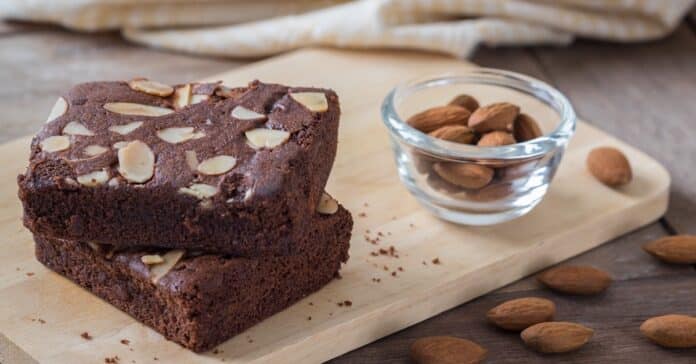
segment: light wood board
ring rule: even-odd
[[[0,231],[3,241],[0,257],[0,362],[95,363],[117,355],[122,363],[221,363],[311,363],[324,361],[437,314],[657,219],[666,209],[670,177],[664,168],[652,158],[587,124],[580,123],[546,199],[527,216],[508,223],[491,227],[464,227],[440,221],[422,209],[398,181],[387,133],[378,115],[381,100],[394,85],[419,76],[463,71],[471,64],[437,56],[398,52],[359,52],[328,50],[303,50],[210,78],[223,80],[230,85],[243,84],[252,79],[300,85],[318,85],[334,88],[341,98],[343,112],[339,140],[339,152],[327,190],[353,212],[355,223],[350,262],[342,269],[343,278],[220,346],[218,353],[195,354],[163,339],[160,335],[45,268],[33,259],[31,237],[20,224],[21,207],[17,200],[15,176],[24,169],[29,138],[0,146]],[[600,185],[585,171],[584,161],[588,151],[597,145],[614,145],[625,151],[634,166],[635,182],[618,191]],[[400,258],[370,255],[373,250],[394,245]],[[379,247],[366,242],[364,235],[367,229],[372,237],[383,232]],[[525,99],[515,100],[533,114],[537,105]],[[484,102],[508,95],[482,94]],[[351,300],[351,307],[338,307],[337,302]],[[88,341],[79,336],[86,331],[94,338]],[[121,344],[120,339],[129,339],[130,345]],[[442,264],[431,263],[437,257]]]

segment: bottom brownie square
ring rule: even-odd
[[[145,248],[122,251],[111,251],[108,247],[87,243],[46,238],[35,235],[37,259],[50,269],[66,277],[159,332],[167,338],[197,352],[206,351],[319,289],[333,279],[342,265],[348,258],[348,250],[352,227],[350,212],[342,208],[332,215],[316,215],[313,230],[305,238],[315,242],[316,249],[303,255],[251,259],[178,251],[164,252]]]

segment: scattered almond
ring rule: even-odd
[[[444,180],[450,183],[464,188],[477,189],[484,187],[492,180],[494,173],[493,169],[481,165],[469,163],[445,162],[438,162],[433,165],[433,170]]]
[[[434,336],[419,339],[413,342],[410,348],[410,355],[412,360],[417,364],[474,364],[483,362],[487,354],[487,350],[472,341],[455,337],[447,336]]]
[[[513,124],[519,113],[520,109],[518,106],[505,102],[501,102],[484,106],[479,108],[472,113],[469,121],[468,126],[478,133],[486,133],[492,131],[512,131]]]
[[[544,322],[533,325],[521,332],[521,337],[526,346],[536,351],[543,353],[563,353],[576,350],[583,346],[590,340],[593,335],[593,330],[579,324],[568,322]]]
[[[674,314],[670,314],[651,318],[645,321],[640,327],[640,331],[648,338],[652,341],[661,346],[671,348],[696,348],[696,317]]]
[[[129,143],[118,150],[119,172],[126,180],[136,183],[143,183],[151,179],[154,174],[155,157],[149,146],[141,141],[137,140]]]
[[[515,120],[513,125],[514,137],[518,142],[523,142],[535,139],[542,136],[543,132],[537,122],[530,116],[524,113],[520,113]]]
[[[200,103],[201,102],[206,101],[211,97],[208,95],[196,94],[192,94],[194,95],[191,95],[190,102],[191,105]]]
[[[67,102],[66,101],[63,97],[59,97],[52,108],[47,118],[46,123],[48,123],[62,116],[67,112],[68,106]]]
[[[466,144],[470,144],[474,141],[475,137],[472,131],[468,127],[461,125],[446,125],[435,130],[429,133],[430,136],[444,140],[459,143]]]
[[[181,109],[187,106],[191,103],[192,88],[190,84],[186,84],[186,85],[178,87],[175,89],[172,101],[175,109]]]
[[[88,136],[92,136],[95,134],[81,123],[76,121],[70,121],[63,129],[63,134],[72,135]]]
[[[149,265],[153,265],[163,263],[164,261],[163,257],[157,254],[153,254],[151,255],[145,255],[141,256],[141,260],[143,264]]]
[[[250,146],[255,149],[268,148],[273,148],[282,144],[289,139],[290,133],[286,131],[280,130],[261,128],[257,128],[245,132],[245,135]]]
[[[150,278],[152,282],[156,284],[158,281],[174,268],[177,263],[182,259],[186,251],[177,249],[178,250],[172,250],[161,256],[163,262],[154,265],[150,267]]]
[[[447,105],[454,105],[466,108],[471,112],[472,112],[479,108],[479,102],[473,97],[469,95],[465,94],[460,94],[451,100]]]
[[[121,125],[113,125],[108,128],[109,131],[122,135],[127,135],[142,126],[143,122],[137,121],[136,122],[132,122],[127,124]]]
[[[512,134],[504,131],[493,131],[487,133],[482,136],[477,145],[481,147],[495,147],[513,144],[517,143]]]
[[[207,175],[218,175],[223,174],[235,167],[237,161],[235,157],[230,156],[226,155],[222,155],[210,158],[203,161],[197,166],[197,170],[201,173]]]
[[[618,149],[611,147],[600,147],[592,150],[587,157],[587,167],[593,176],[606,185],[612,187],[618,187],[629,183],[632,179],[632,170],[629,162],[625,155]]]
[[[196,197],[200,199],[206,199],[216,195],[218,191],[217,187],[205,184],[193,184],[188,187],[183,187],[179,189],[179,193],[187,194]]]
[[[601,293],[609,287],[613,281],[610,275],[606,272],[590,266],[560,266],[544,271],[536,277],[538,281],[551,289],[568,294],[585,295],[592,295]]]
[[[157,117],[167,115],[173,113],[174,110],[162,107],[126,102],[105,103],[103,106],[108,111],[120,114],[151,117]]]
[[[166,129],[158,130],[155,134],[162,140],[172,144],[176,144],[184,142],[193,139],[199,139],[204,137],[207,135],[203,132],[199,131],[198,132],[192,127],[171,127]]]
[[[46,138],[42,140],[40,144],[42,151],[51,153],[65,150],[69,148],[71,144],[69,136],[52,136]]]
[[[507,301],[495,307],[488,311],[487,316],[488,320],[497,326],[507,330],[518,331],[522,330],[530,326],[541,322],[552,321],[555,315],[555,304],[548,299],[532,297],[527,297]]]
[[[338,210],[338,202],[328,194],[325,191],[320,198],[319,203],[317,207],[317,211],[321,214],[328,214],[328,215],[336,213]]]
[[[148,80],[144,78],[137,78],[139,79],[134,79],[128,82],[129,87],[134,90],[156,96],[166,97],[172,94],[175,90],[171,86],[154,81]]]
[[[92,157],[100,155],[108,151],[109,149],[103,146],[99,145],[90,145],[84,148],[84,154],[90,157]]]
[[[107,182],[109,178],[109,173],[105,170],[99,170],[83,175],[77,176],[77,181],[82,185],[89,187],[94,187],[102,184]]]
[[[411,116],[407,121],[408,124],[417,129],[425,133],[429,133],[447,125],[461,125],[466,126],[471,113],[468,109],[459,106],[449,105],[431,108]]]
[[[681,264],[696,264],[696,236],[690,235],[679,235],[675,236],[669,236],[661,238],[645,245],[642,247],[646,252],[663,261],[668,263]]]
[[[328,110],[328,104],[326,96],[323,92],[294,92],[289,94],[293,99],[304,106],[311,111],[316,112],[324,112]]]
[[[265,119],[266,115],[258,113],[252,110],[246,108],[240,105],[234,108],[231,112],[231,116],[237,119],[242,120],[256,120]]]

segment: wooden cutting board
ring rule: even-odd
[[[329,50],[302,50],[210,78],[237,86],[253,79],[297,85],[316,85],[334,88],[340,96],[343,110],[338,155],[327,190],[353,212],[355,223],[349,261],[342,271],[343,278],[218,347],[219,351],[197,355],[167,341],[158,334],[34,261],[30,235],[20,224],[21,207],[16,197],[16,175],[24,169],[29,138],[0,145],[0,235],[3,239],[0,254],[0,363],[102,363],[106,357],[119,356],[119,363],[246,363],[312,363],[327,360],[408,326],[596,246],[657,219],[665,212],[670,178],[665,169],[652,158],[585,123],[580,123],[546,199],[536,209],[518,220],[491,227],[463,227],[438,220],[422,209],[398,181],[386,130],[380,121],[379,106],[384,96],[396,84],[420,76],[463,71],[472,64],[439,56],[397,52],[360,52]],[[614,145],[625,151],[634,167],[635,181],[622,190],[612,190],[598,183],[585,171],[584,162],[589,149],[599,145]],[[370,255],[377,249],[395,246],[400,258]],[[527,100],[515,100],[533,115],[537,106]],[[379,246],[365,241],[381,233]],[[88,341],[79,336],[86,331],[94,338]],[[336,303],[350,300],[353,305],[341,307]],[[502,95],[490,94],[481,97],[493,99]],[[129,346],[119,343],[123,338],[130,341]]]

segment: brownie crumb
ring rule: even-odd
[[[439,257],[437,257],[433,259],[432,262],[432,263],[437,265],[441,264]]]
[[[215,348],[212,352],[212,354],[217,355],[221,353],[221,351],[220,350],[216,348],[216,350]]]
[[[32,272],[27,272],[26,275],[28,277],[34,276],[36,274]]]
[[[368,215],[364,212],[361,212],[357,215],[360,217],[365,217]]]
[[[389,271],[388,265],[387,267],[386,264],[383,268],[384,271]]]
[[[340,307],[343,307],[344,303],[345,302],[339,302],[336,304]]]
[[[311,306],[315,305],[312,303],[314,302],[312,302],[307,303]]]
[[[394,271],[390,274],[394,277],[398,276],[397,275],[397,272],[395,271]]]
[[[372,281],[377,283],[381,282],[381,279],[379,278],[372,278]]]
[[[364,202],[363,206],[366,207],[368,207],[370,205],[366,202]]]
[[[120,340],[120,343],[127,346],[128,344],[129,346],[130,342],[128,339],[124,339]]]
[[[400,266],[396,269],[399,271],[403,272],[405,270]]]
[[[410,223],[409,226],[410,228],[414,228],[416,226],[412,223]]]
[[[426,261],[422,261],[422,265],[427,266],[427,262]]]
[[[345,306],[350,307],[352,306],[352,301],[348,300],[345,300],[344,303]]]
[[[310,317],[309,315],[307,318],[308,321],[311,321],[312,319],[311,315]]]
[[[46,321],[40,318],[36,318],[38,319],[32,319],[32,321],[39,322],[41,324],[46,324]]]
[[[117,356],[112,356],[114,357],[106,357],[104,360],[105,363],[108,364],[118,364],[120,360],[121,359]]]
[[[370,255],[373,256],[379,256],[379,253],[377,252],[371,252]]]
[[[84,332],[80,335],[83,339],[88,340],[92,340],[93,337],[87,332]]]

